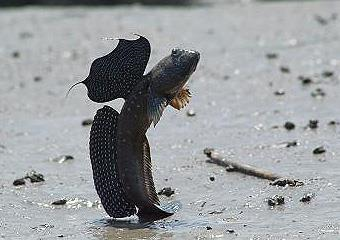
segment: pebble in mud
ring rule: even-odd
[[[211,181],[215,181],[215,177],[212,176],[208,179]]]
[[[300,77],[299,75],[298,79],[301,81],[302,85],[308,85],[314,82],[312,80],[310,77],[306,77],[301,75]]]
[[[32,171],[28,173],[27,174],[25,177],[25,178],[30,180],[31,182],[32,183],[41,182],[45,181],[44,177],[41,173],[37,173],[37,172],[33,170],[34,171]]]
[[[25,177],[14,180],[13,183],[14,186],[25,185],[25,179],[29,179],[31,183],[33,183],[45,181],[44,178],[45,177],[41,174],[34,171],[30,171],[32,172],[27,173]]]
[[[284,197],[279,195],[277,195],[273,196],[274,197],[268,199],[267,202],[269,206],[272,206],[281,205],[285,203]]]
[[[42,79],[42,77],[40,76],[36,76],[33,78],[34,82],[40,82]]]
[[[25,181],[24,178],[19,178],[21,179],[17,179],[13,181],[13,185],[16,186],[25,185]]]
[[[328,124],[330,126],[340,125],[340,122],[332,120],[333,121],[329,121]]]
[[[290,73],[290,71],[289,67],[285,66],[281,66],[280,69],[281,72],[284,73]]]
[[[319,88],[318,88],[314,90],[311,94],[312,97],[316,98],[320,98],[325,97],[326,94],[323,89]]]
[[[175,193],[174,190],[171,189],[171,187],[166,187],[164,188],[158,192],[158,195],[164,195],[168,197],[169,197]]]
[[[293,147],[298,145],[298,143],[295,139],[295,141],[286,142],[286,147],[288,148]]]
[[[82,121],[82,126],[89,126],[93,124],[93,119],[86,119]]]
[[[309,122],[308,126],[310,129],[314,129],[318,128],[318,120],[309,120]]]
[[[318,154],[322,154],[326,152],[326,150],[323,146],[319,146],[321,147],[318,147],[313,150],[313,154],[317,155]]]
[[[20,52],[19,51],[15,51],[12,53],[12,57],[15,58],[19,58],[20,56]]]
[[[295,128],[295,124],[293,122],[287,121],[286,123],[285,121],[284,128],[288,130],[293,130]]]
[[[334,72],[332,71],[325,70],[327,71],[323,71],[321,75],[323,76],[321,77],[327,78],[332,77],[334,74]]]
[[[51,203],[53,205],[64,205],[68,202],[67,201],[66,199],[60,199],[62,200],[57,200]]]
[[[59,156],[55,158],[52,159],[53,162],[62,163],[67,161],[75,159],[74,158],[74,157],[70,155],[62,155],[60,156]]]
[[[278,58],[278,54],[276,53],[267,53],[266,56],[267,59],[277,59]]]
[[[314,193],[308,193],[304,195],[300,200],[300,202],[310,202],[313,197],[314,199],[315,195]]]
[[[274,95],[279,96],[285,95],[285,91],[281,89],[276,91],[275,90]]]
[[[186,112],[187,116],[192,117],[196,115],[196,112],[192,109],[190,109]]]

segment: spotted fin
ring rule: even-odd
[[[94,60],[90,68],[90,72],[87,78],[83,81],[81,83],[85,84],[88,90],[88,96],[92,101],[100,103],[110,101],[118,98],[122,98],[126,99],[132,90],[143,76],[146,67],[149,60],[151,49],[149,41],[141,35],[138,39],[134,40],[119,39],[119,42],[116,48],[108,54]]]
[[[164,97],[160,97],[150,92],[148,100],[147,111],[149,119],[154,123],[154,127],[156,126],[160,119],[162,115],[164,110],[168,104],[168,100]]]
[[[191,97],[191,94],[188,88],[184,88],[180,90],[178,94],[174,97],[170,103],[171,106],[178,110],[182,109],[184,107],[188,104]]]
[[[105,211],[112,217],[119,218],[130,216],[136,213],[136,206],[127,198],[119,178],[116,160],[116,128],[119,113],[109,106],[105,106],[98,110],[94,118],[90,133],[90,157],[92,166],[94,183],[97,192],[100,198]]]

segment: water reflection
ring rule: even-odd
[[[127,218],[125,219],[103,219],[96,221],[92,223],[94,229],[97,229],[91,233],[99,239],[105,240],[112,239],[158,239],[169,238],[173,236],[173,233],[166,232],[164,221],[155,221],[157,222],[149,221],[141,221],[137,218]]]

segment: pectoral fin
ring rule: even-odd
[[[148,110],[148,116],[151,122],[152,121],[154,123],[154,127],[156,126],[160,119],[162,115],[164,110],[168,104],[168,100],[164,97],[160,97],[155,95],[155,94],[150,93],[148,101],[147,112]]]
[[[182,109],[184,107],[189,103],[191,96],[191,94],[188,88],[184,88],[180,90],[178,94],[174,97],[170,103],[171,106],[178,110]]]

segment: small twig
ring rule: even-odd
[[[302,182],[295,180],[283,177],[283,176],[270,172],[266,170],[255,167],[247,164],[239,163],[228,160],[227,160],[218,154],[214,149],[210,148],[206,148],[205,150],[204,148],[204,154],[209,158],[206,162],[216,164],[218,165],[226,168],[227,171],[235,171],[243,173],[247,175],[250,175],[264,179],[267,179],[273,181],[271,184],[272,185],[284,186],[288,184],[288,185],[293,186],[299,186],[303,184]]]

